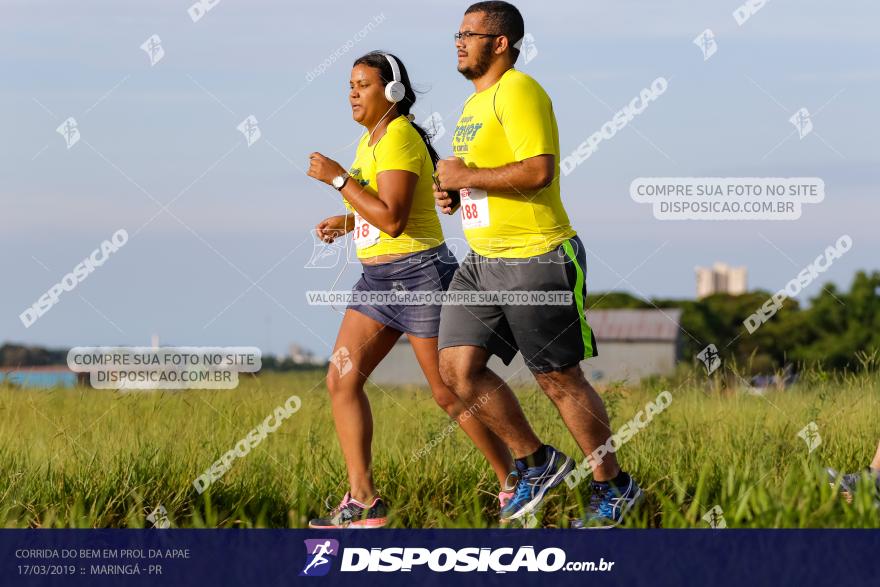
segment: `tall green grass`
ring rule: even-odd
[[[243,378],[238,390],[122,393],[84,389],[40,391],[0,387],[0,523],[7,527],[144,527],[147,513],[161,504],[176,527],[300,527],[340,499],[347,487],[324,384],[319,374],[282,374]],[[880,438],[880,378],[876,375],[831,376],[813,372],[793,388],[760,396],[714,388],[696,378],[675,382],[656,381],[640,387],[614,386],[603,392],[615,430],[666,388],[673,393],[673,403],[620,450],[621,462],[643,486],[647,500],[626,525],[633,527],[709,527],[702,517],[715,506],[721,507],[727,527],[880,527],[880,514],[865,491],[848,505],[829,487],[822,468],[829,466],[848,471],[866,467]],[[382,389],[372,386],[368,390],[375,420],[374,476],[391,509],[393,527],[495,527],[498,482],[462,432],[454,428],[424,388]],[[302,408],[201,495],[194,490],[193,480],[294,393],[302,399]],[[520,401],[541,439],[582,460],[582,456],[549,400],[535,386],[519,389]],[[540,520],[545,527],[567,527],[588,499],[588,482],[571,491],[563,483],[549,498]],[[811,454],[797,432],[810,422],[816,423],[823,442]],[[416,460],[413,455],[433,441],[437,446]]]

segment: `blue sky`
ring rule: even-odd
[[[255,345],[278,354],[293,342],[329,355],[340,317],[329,308],[307,306],[304,290],[330,288],[339,269],[304,269],[313,249],[309,231],[319,219],[343,210],[336,192],[304,176],[308,154],[316,149],[349,165],[360,130],[347,107],[347,83],[352,60],[369,49],[390,49],[403,59],[421,95],[415,109],[420,118],[439,111],[448,131],[436,145],[445,156],[460,106],[473,87],[456,72],[453,34],[467,5],[448,2],[276,2],[221,0],[196,23],[186,14],[190,2],[5,2],[0,3],[0,108],[7,128],[0,138],[0,248],[5,279],[0,292],[0,340],[60,346],[146,344],[155,332],[166,345]],[[876,97],[880,91],[880,50],[875,27],[880,9],[872,2],[770,1],[740,27],[731,15],[740,2],[547,2],[519,3],[538,53],[520,68],[535,77],[551,95],[559,123],[563,154],[568,154],[659,75],[669,80],[668,91],[561,182],[564,204],[588,249],[589,283],[593,291],[616,289],[651,297],[692,297],[695,291],[694,266],[720,261],[749,267],[749,287],[777,290],[845,232],[853,238],[853,248],[822,277],[846,287],[857,269],[877,270],[880,154]],[[801,219],[787,222],[657,221],[647,205],[634,203],[627,192],[632,179],[652,176],[816,176],[826,181],[826,201],[805,207]],[[17,315],[120,227],[132,234],[131,241],[27,330]],[[306,75],[377,17],[381,20],[322,74],[309,82]],[[802,106],[812,111],[815,132],[799,140],[788,118]],[[68,117],[76,118],[82,139],[69,150],[55,128]],[[719,50],[706,62],[693,39],[708,27],[714,32]],[[250,114],[256,117],[263,137],[249,147],[236,126]],[[165,56],[153,68],[141,46],[154,33],[160,37]],[[355,263],[340,276],[338,289],[350,287],[360,271]],[[462,237],[457,218],[442,220],[447,237]],[[801,295],[809,298],[820,290],[816,283]]]

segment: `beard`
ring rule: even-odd
[[[482,77],[488,70],[491,65],[492,46],[491,43],[485,43],[479,51],[477,55],[476,63],[472,66],[468,67],[467,66],[459,67],[458,70],[466,79],[473,80]]]

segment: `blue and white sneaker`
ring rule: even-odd
[[[624,517],[644,496],[636,481],[630,477],[626,487],[620,488],[609,483],[591,482],[592,493],[587,513],[584,519],[573,521],[571,527],[578,529],[596,529],[611,528],[620,524]]]
[[[547,492],[560,484],[564,479],[574,468],[574,463],[572,459],[551,446],[546,445],[547,459],[544,465],[537,467],[527,467],[519,461],[515,461],[520,476],[513,496],[500,511],[500,518],[502,522],[519,519],[539,509]]]

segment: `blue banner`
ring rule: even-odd
[[[879,584],[876,558],[880,552],[880,530],[628,530],[594,531],[556,530],[367,530],[324,532],[304,530],[150,530],[0,530],[0,585],[212,585],[413,585],[526,585],[530,584],[559,585],[706,585],[719,586],[774,585]]]

